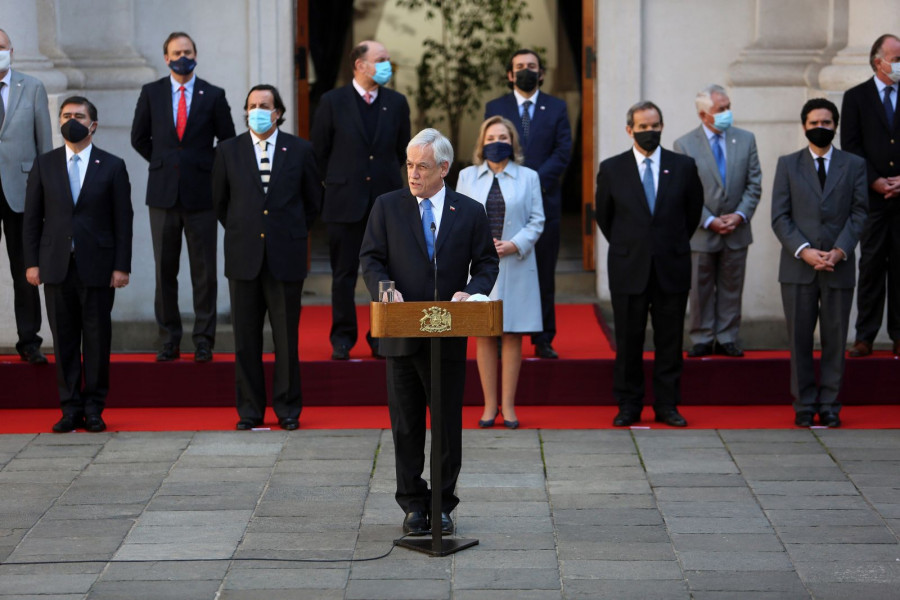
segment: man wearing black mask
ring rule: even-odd
[[[171,73],[166,77],[143,86],[136,106],[131,135],[132,145],[149,163],[146,203],[149,208],[149,218],[156,269],[155,315],[159,329],[160,347],[156,360],[162,362],[178,359],[183,331],[178,299],[178,276],[183,236],[186,241],[193,289],[194,324],[192,335],[195,362],[210,362],[215,336],[217,304],[217,223],[212,201],[210,176],[215,156],[214,142],[234,137],[235,129],[224,90],[196,77],[193,72],[196,65],[196,45],[186,32],[172,32],[164,43],[164,56]]]
[[[516,124],[525,157],[524,166],[537,171],[540,178],[545,219],[544,229],[535,246],[542,311],[543,330],[532,335],[536,357],[554,359],[559,357],[552,345],[556,332],[555,309],[555,273],[560,243],[561,193],[561,178],[570,160],[572,137],[565,101],[537,90],[543,83],[544,69],[537,53],[528,49],[520,49],[513,54],[507,66],[507,78],[511,93],[490,101],[486,106],[484,118],[500,115]]]
[[[596,220],[608,243],[608,274],[614,317],[616,349],[613,393],[620,409],[613,422],[614,426],[627,427],[639,421],[644,401],[643,347],[648,311],[652,319],[655,353],[653,372],[654,409],[656,421],[682,428],[688,424],[676,409],[680,399],[680,380],[683,363],[683,325],[691,278],[691,257],[690,240],[699,222],[703,204],[703,188],[693,158],[659,148],[664,121],[660,110],[653,102],[643,101],[628,109],[626,131],[634,141],[632,149],[601,162],[597,178]]]
[[[817,412],[822,426],[839,427],[841,405],[838,399],[844,367],[844,355],[854,288],[856,281],[854,251],[866,220],[868,204],[867,165],[861,157],[833,148],[832,143],[839,120],[838,108],[826,98],[808,100],[801,112],[801,120],[809,145],[799,151],[779,158],[774,180],[772,199],[772,227],[782,246],[779,273],[791,355],[791,392],[794,398],[795,424],[800,427],[812,426]],[[821,345],[821,378],[817,387],[813,357],[814,335],[818,320]]]

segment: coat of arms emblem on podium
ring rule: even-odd
[[[448,310],[435,306],[433,306],[427,309],[423,309],[424,316],[420,320],[420,331],[431,333],[439,333],[451,331],[452,327],[452,320],[450,312]]]

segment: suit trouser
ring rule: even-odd
[[[422,476],[425,462],[426,418],[426,407],[430,407],[431,394],[430,341],[426,340],[422,351],[410,356],[387,358],[388,401],[395,452],[397,488],[395,498],[404,512],[418,511],[431,512],[431,491]],[[441,361],[442,427],[443,442],[442,453],[442,509],[449,514],[460,501],[454,492],[461,467],[462,403],[465,384],[465,360],[445,360]]]
[[[111,314],[115,293],[114,288],[89,286],[84,284],[79,276],[73,255],[64,281],[59,284],[45,284],[45,295],[48,317],[54,342],[57,380],[62,411],[66,416],[99,415],[104,408],[109,386],[109,373],[111,342]]]
[[[183,333],[178,297],[178,282],[183,234],[186,241],[193,292],[193,304],[195,316],[192,338],[195,345],[204,340],[214,346],[216,323],[217,279],[217,221],[213,210],[188,211],[178,204],[172,208],[149,207],[149,216],[156,269],[155,315],[159,327],[161,343],[180,344]]]
[[[23,254],[23,214],[13,211],[8,204],[0,185],[0,217],[5,235],[11,275],[13,280],[14,308],[18,339],[15,350],[21,352],[26,349],[39,348],[43,340],[38,334],[41,324],[40,294],[38,288],[29,284],[25,276],[25,268]]]
[[[741,319],[742,294],[746,268],[747,248],[734,249],[724,246],[720,252],[692,252],[692,283],[689,295],[690,313],[690,335],[692,344],[711,344],[716,341],[721,344],[737,343]]]
[[[822,274],[817,274],[816,279],[812,284],[798,284],[782,283],[781,288],[791,354],[791,393],[795,399],[793,405],[795,411],[817,412],[821,410],[839,412],[842,406],[838,399],[844,370],[845,352],[853,294],[853,288],[831,288]],[[814,333],[818,321],[821,346],[820,381],[817,389],[813,355]]]
[[[543,231],[536,243],[534,249],[537,266],[542,312],[543,331],[531,336],[532,344],[552,343],[556,333],[555,306],[555,277],[560,245],[560,217],[546,219]]]
[[[351,223],[327,223],[327,231],[329,239],[329,252],[332,271],[332,325],[330,333],[330,343],[335,347],[342,344],[352,348],[357,341],[358,331],[355,298],[355,291],[359,269],[359,254],[367,223],[367,217],[360,221]],[[367,333],[367,339],[371,339]]]
[[[870,194],[868,217],[861,238],[857,301],[856,340],[873,342],[881,327],[884,313],[885,297],[887,295],[887,331],[892,341],[900,341],[900,199],[884,200],[883,196]]]
[[[654,411],[663,413],[673,409],[680,403],[680,380],[683,363],[683,326],[688,292],[666,293],[659,288],[654,270],[651,269],[650,281],[646,290],[640,294],[612,294],[616,347],[613,392],[620,409],[639,414],[643,407],[644,387],[643,351],[648,311],[652,322],[655,351],[653,369]]]
[[[229,280],[235,343],[235,374],[237,411],[240,417],[260,421],[264,418],[266,406],[266,386],[263,362],[263,331],[265,316],[268,311],[275,350],[272,402],[273,409],[278,419],[298,418],[302,409],[302,401],[298,346],[299,340],[298,332],[301,308],[303,281],[285,282],[277,280],[263,263],[262,272],[253,280]]]

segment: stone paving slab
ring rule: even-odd
[[[390,545],[399,537],[402,514],[394,500],[394,458],[389,430],[294,432],[183,432],[0,436],[0,600],[56,599],[301,600],[423,599],[486,600],[813,598],[895,598],[900,585],[900,435],[894,431],[790,430],[584,430],[464,431],[464,462],[457,492],[462,502],[454,514],[458,535],[480,539],[477,547],[440,559]],[[7,564],[13,562],[48,562],[94,559],[78,564]]]

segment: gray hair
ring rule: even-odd
[[[695,100],[695,104],[698,112],[709,112],[713,105],[712,94],[720,94],[727,97],[728,95],[724,87],[716,84],[710,84],[697,93]]]
[[[432,128],[426,128],[421,131],[412,138],[407,146],[407,153],[410,148],[431,146],[433,150],[436,166],[446,162],[448,166],[452,164],[454,155],[453,147],[449,139],[444,136],[440,131]]]

